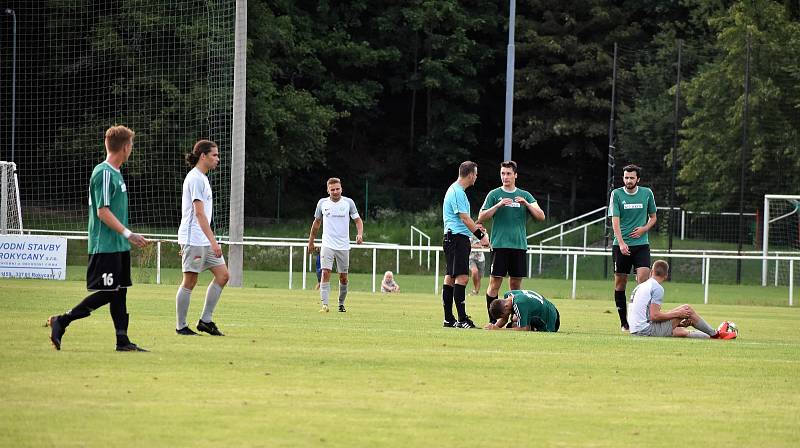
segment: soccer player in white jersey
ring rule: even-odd
[[[705,322],[690,305],[685,304],[668,311],[662,311],[661,307],[663,303],[664,289],[660,284],[668,278],[669,266],[667,262],[662,260],[657,260],[652,267],[649,279],[639,284],[633,291],[627,319],[630,325],[630,334],[636,336],[673,337],[732,339],[736,337],[736,333],[722,330],[716,331]],[[687,331],[686,326],[692,326],[700,331]],[[724,329],[724,323],[719,328]]]
[[[182,203],[182,217],[178,232],[178,241],[181,247],[183,279],[176,296],[176,333],[180,335],[195,336],[195,332],[188,327],[186,320],[192,291],[196,285],[199,273],[207,269],[213,273],[214,277],[207,289],[203,311],[196,329],[216,336],[224,336],[212,319],[212,316],[224,287],[228,283],[229,275],[222,251],[210,226],[213,215],[213,196],[207,173],[219,165],[219,152],[217,144],[208,140],[200,140],[194,146],[193,150],[185,158],[187,164],[192,168],[186,176],[183,184]]]
[[[330,276],[335,260],[339,276],[339,285],[338,312],[346,312],[344,304],[347,293],[350,243],[349,236],[349,222],[351,218],[357,227],[356,244],[363,244],[363,222],[358,213],[355,203],[349,198],[342,195],[342,186],[339,178],[330,178],[327,182],[327,190],[329,197],[323,198],[318,201],[309,237],[308,248],[309,253],[314,252],[316,235],[320,225],[323,225],[322,245],[320,254],[321,260],[322,276],[319,289],[322,306],[319,313],[325,313],[329,311]]]

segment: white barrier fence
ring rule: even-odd
[[[438,296],[440,280],[444,274],[441,258],[442,248],[438,247],[423,246],[376,244],[365,243],[357,246],[353,244],[353,248],[372,251],[372,263],[371,278],[372,292],[376,292],[382,279],[377,270],[377,250],[390,250],[396,252],[396,274],[401,272],[400,257],[401,252],[425,251],[434,252],[435,267],[433,272],[434,282],[433,294]],[[651,253],[652,258],[702,259],[702,283],[704,287],[704,304],[708,302],[712,260],[761,260],[765,259],[764,255],[740,255],[705,253],[685,253],[657,251]],[[611,251],[588,250],[565,248],[542,247],[535,249],[529,249],[527,253],[531,257],[535,255],[552,255],[565,256],[568,261],[567,278],[572,280],[571,298],[576,299],[578,275],[578,257],[592,256],[611,257]],[[302,280],[302,289],[307,289],[307,280],[310,263],[306,243],[276,242],[244,242],[238,244],[289,248],[288,266],[289,274],[288,289],[293,289],[294,269],[293,257],[295,248],[303,253],[303,261],[301,270]],[[783,262],[787,263],[789,272],[788,299],[789,306],[793,306],[794,274],[794,262],[800,262],[800,254],[794,256],[782,255],[768,255],[766,259],[776,263]],[[488,248],[482,250],[488,253]],[[160,247],[158,259],[160,260]]]
[[[702,283],[704,287],[704,303],[708,303],[708,292],[710,283],[712,260],[762,260],[767,262],[784,263],[788,264],[788,304],[793,307],[794,277],[795,262],[800,262],[800,254],[751,254],[737,255],[715,251],[702,252],[694,251],[687,253],[677,251],[669,252],[653,250],[651,254],[652,258],[702,259]],[[435,246],[422,246],[366,243],[359,245],[352,244],[353,249],[372,250],[372,260],[371,279],[372,291],[376,293],[382,279],[377,271],[377,259],[378,251],[395,251],[396,273],[401,273],[400,252],[426,251],[430,257],[430,252],[434,253],[435,266],[432,274],[434,282],[433,294],[438,296],[440,281],[443,275],[443,268],[441,260],[442,248]],[[567,247],[531,246],[527,251],[529,258],[529,278],[532,257],[547,255],[565,256],[566,262],[566,279],[572,279],[571,298],[576,299],[578,275],[578,257],[611,257],[610,250],[591,250]],[[311,264],[306,241],[275,241],[262,238],[258,241],[247,238],[243,243],[235,243],[220,241],[221,244],[240,244],[244,246],[254,246],[288,248],[288,270],[289,276],[288,289],[292,289],[295,272],[294,255],[295,250],[302,252],[302,266],[298,274],[302,276],[301,289],[307,289],[307,277]],[[156,241],[156,283],[161,284],[161,243],[178,243],[173,235],[144,235]],[[85,232],[59,232],[64,238],[86,240]],[[481,251],[488,252],[488,248]]]

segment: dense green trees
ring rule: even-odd
[[[629,161],[643,164],[662,204],[669,194],[675,113],[677,40],[682,40],[682,98],[679,104],[678,202],[696,208],[730,209],[738,206],[738,177],[746,31],[750,29],[753,52],[750,145],[747,166],[749,199],[767,192],[790,192],[798,171],[798,35],[797,1],[666,0],[653,2],[593,0],[529,0],[517,2],[516,79],[513,156],[523,167],[520,183],[537,193],[550,193],[560,213],[567,214],[599,205],[604,199],[613,44],[620,44],[617,80],[617,169]],[[387,207],[429,207],[454,175],[457,163],[469,157],[484,166],[477,188],[485,190],[497,184],[493,168],[501,159],[508,2],[438,0],[350,2],[252,0],[250,4],[250,32],[248,124],[249,181],[261,182],[276,174],[290,175],[294,181],[282,184],[281,197],[303,197],[329,175],[346,175],[350,194],[363,197],[366,182],[373,180],[371,195]],[[401,200],[409,189],[416,201]]]
[[[780,3],[767,0],[754,0],[733,5],[727,14],[714,19],[710,23],[718,33],[717,47],[722,55],[703,67],[687,86],[687,104],[690,112],[685,122],[684,139],[680,153],[684,166],[680,173],[681,192],[688,203],[697,207],[720,210],[738,208],[741,151],[743,150],[744,70],[748,38],[751,46],[749,109],[745,197],[752,203],[768,193],[797,193],[797,181],[800,177],[800,64],[800,25]]]
[[[645,166],[645,184],[652,185],[661,206],[669,195],[675,130],[677,41],[682,41],[681,92],[678,110],[677,204],[699,209],[736,209],[738,205],[746,41],[751,40],[751,86],[746,163],[746,200],[756,204],[763,193],[797,193],[800,160],[800,0],[518,0],[517,11],[513,158],[521,165],[519,184],[543,199],[549,195],[552,215],[566,216],[603,205],[606,195],[606,171],[614,44],[619,44],[616,84],[616,177],[624,164],[634,162]],[[437,208],[444,188],[454,179],[459,161],[475,159],[481,168],[473,200],[498,184],[496,167],[502,158],[508,10],[508,0],[248,0],[248,18],[246,214],[260,216],[308,216],[315,197],[324,195],[324,179],[342,176],[346,193],[375,210]],[[67,52],[34,37],[23,43],[20,98],[51,98],[66,110],[57,130],[65,154],[86,152],[109,115],[137,126],[140,142],[156,141],[179,166],[179,155],[199,133],[225,129],[227,109],[220,113],[220,125],[206,122],[207,108],[227,108],[231,82],[226,72],[208,75],[216,84],[209,87],[192,69],[224,60],[232,1],[225,0],[94,2],[80,0],[9,3],[20,11],[21,29],[66,30],[55,42],[71,42]],[[121,102],[135,91],[137,100],[122,116],[100,100],[110,91]],[[20,123],[22,144],[33,145],[37,123]],[[9,31],[2,28],[2,75],[7,74]],[[202,9],[226,11],[220,23],[195,12]],[[0,128],[0,151],[7,150],[8,129]],[[28,100],[28,116],[40,116],[38,102]],[[9,88],[3,77],[0,97],[8,98]],[[121,76],[111,69],[115,64],[129,68]],[[57,101],[61,96],[79,97],[85,101]],[[36,51],[47,56],[39,69]],[[84,85],[72,80],[93,78]],[[187,132],[185,123],[199,123]],[[5,102],[0,114],[7,121]],[[158,30],[156,35],[136,30]]]

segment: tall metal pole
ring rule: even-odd
[[[614,155],[615,145],[615,102],[616,90],[617,60],[618,48],[617,43],[614,43],[614,47],[612,71],[612,84],[610,116],[608,138],[607,186],[606,204],[610,205],[610,197],[614,188],[613,173],[614,175],[615,161]],[[608,248],[609,238],[609,220],[608,216],[604,222],[604,248]],[[608,278],[608,259],[604,256],[604,278]],[[610,212],[610,207],[607,211],[607,216]]]
[[[740,195],[738,245],[737,252],[741,256],[744,233],[744,195],[746,172],[746,165],[748,145],[749,102],[749,88],[750,70],[751,48],[751,41],[749,31],[746,38],[746,53],[745,68],[744,91],[744,103],[742,129],[742,142],[740,166]],[[737,263],[736,278],[737,284],[741,284],[741,259],[737,259]]]
[[[515,45],[514,47],[515,23],[515,16],[516,4],[515,0],[510,0],[510,4],[508,36],[507,59],[506,82],[506,97],[504,139],[504,150],[503,161],[512,160],[512,150],[511,146],[512,142],[513,103],[514,85]]]
[[[4,12],[12,17],[12,91],[11,114],[11,137],[10,141],[11,147],[11,157],[10,161],[15,162],[15,117],[16,95],[16,53],[17,49],[16,40],[17,29],[16,16],[14,10],[6,8]]]
[[[243,246],[239,243],[243,242],[244,218],[244,188],[245,142],[246,56],[247,22],[247,0],[236,0],[235,25],[233,107],[231,179],[230,218],[230,243],[228,258],[228,264],[230,271],[229,286],[241,287],[243,282]]]
[[[674,210],[676,182],[676,171],[678,139],[678,134],[680,127],[680,98],[681,76],[682,48],[682,39],[677,40],[677,67],[674,117],[673,144],[671,158],[671,181],[669,201],[669,222],[668,229],[669,233],[668,238],[668,251],[670,254],[673,246],[673,236],[677,215]],[[671,273],[672,263],[669,259],[670,271],[669,276],[671,279]]]

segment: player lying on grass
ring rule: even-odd
[[[496,322],[487,324],[483,329],[490,330],[506,329],[506,325],[510,319],[512,323],[507,329],[522,331],[534,331],[557,332],[560,326],[560,316],[556,306],[536,292],[531,290],[512,290],[505,293],[502,299],[498,298],[492,301],[489,307],[489,313]]]
[[[676,337],[734,339],[737,333],[727,330],[726,321],[721,325],[719,331],[715,330],[706,323],[689,304],[685,304],[668,311],[662,311],[661,307],[663,302],[664,289],[661,283],[667,279],[669,268],[668,262],[662,260],[657,260],[652,267],[649,279],[637,286],[632,293],[631,304],[628,309],[628,321],[630,325],[630,335],[639,336]],[[691,326],[701,331],[689,331],[685,327]]]

